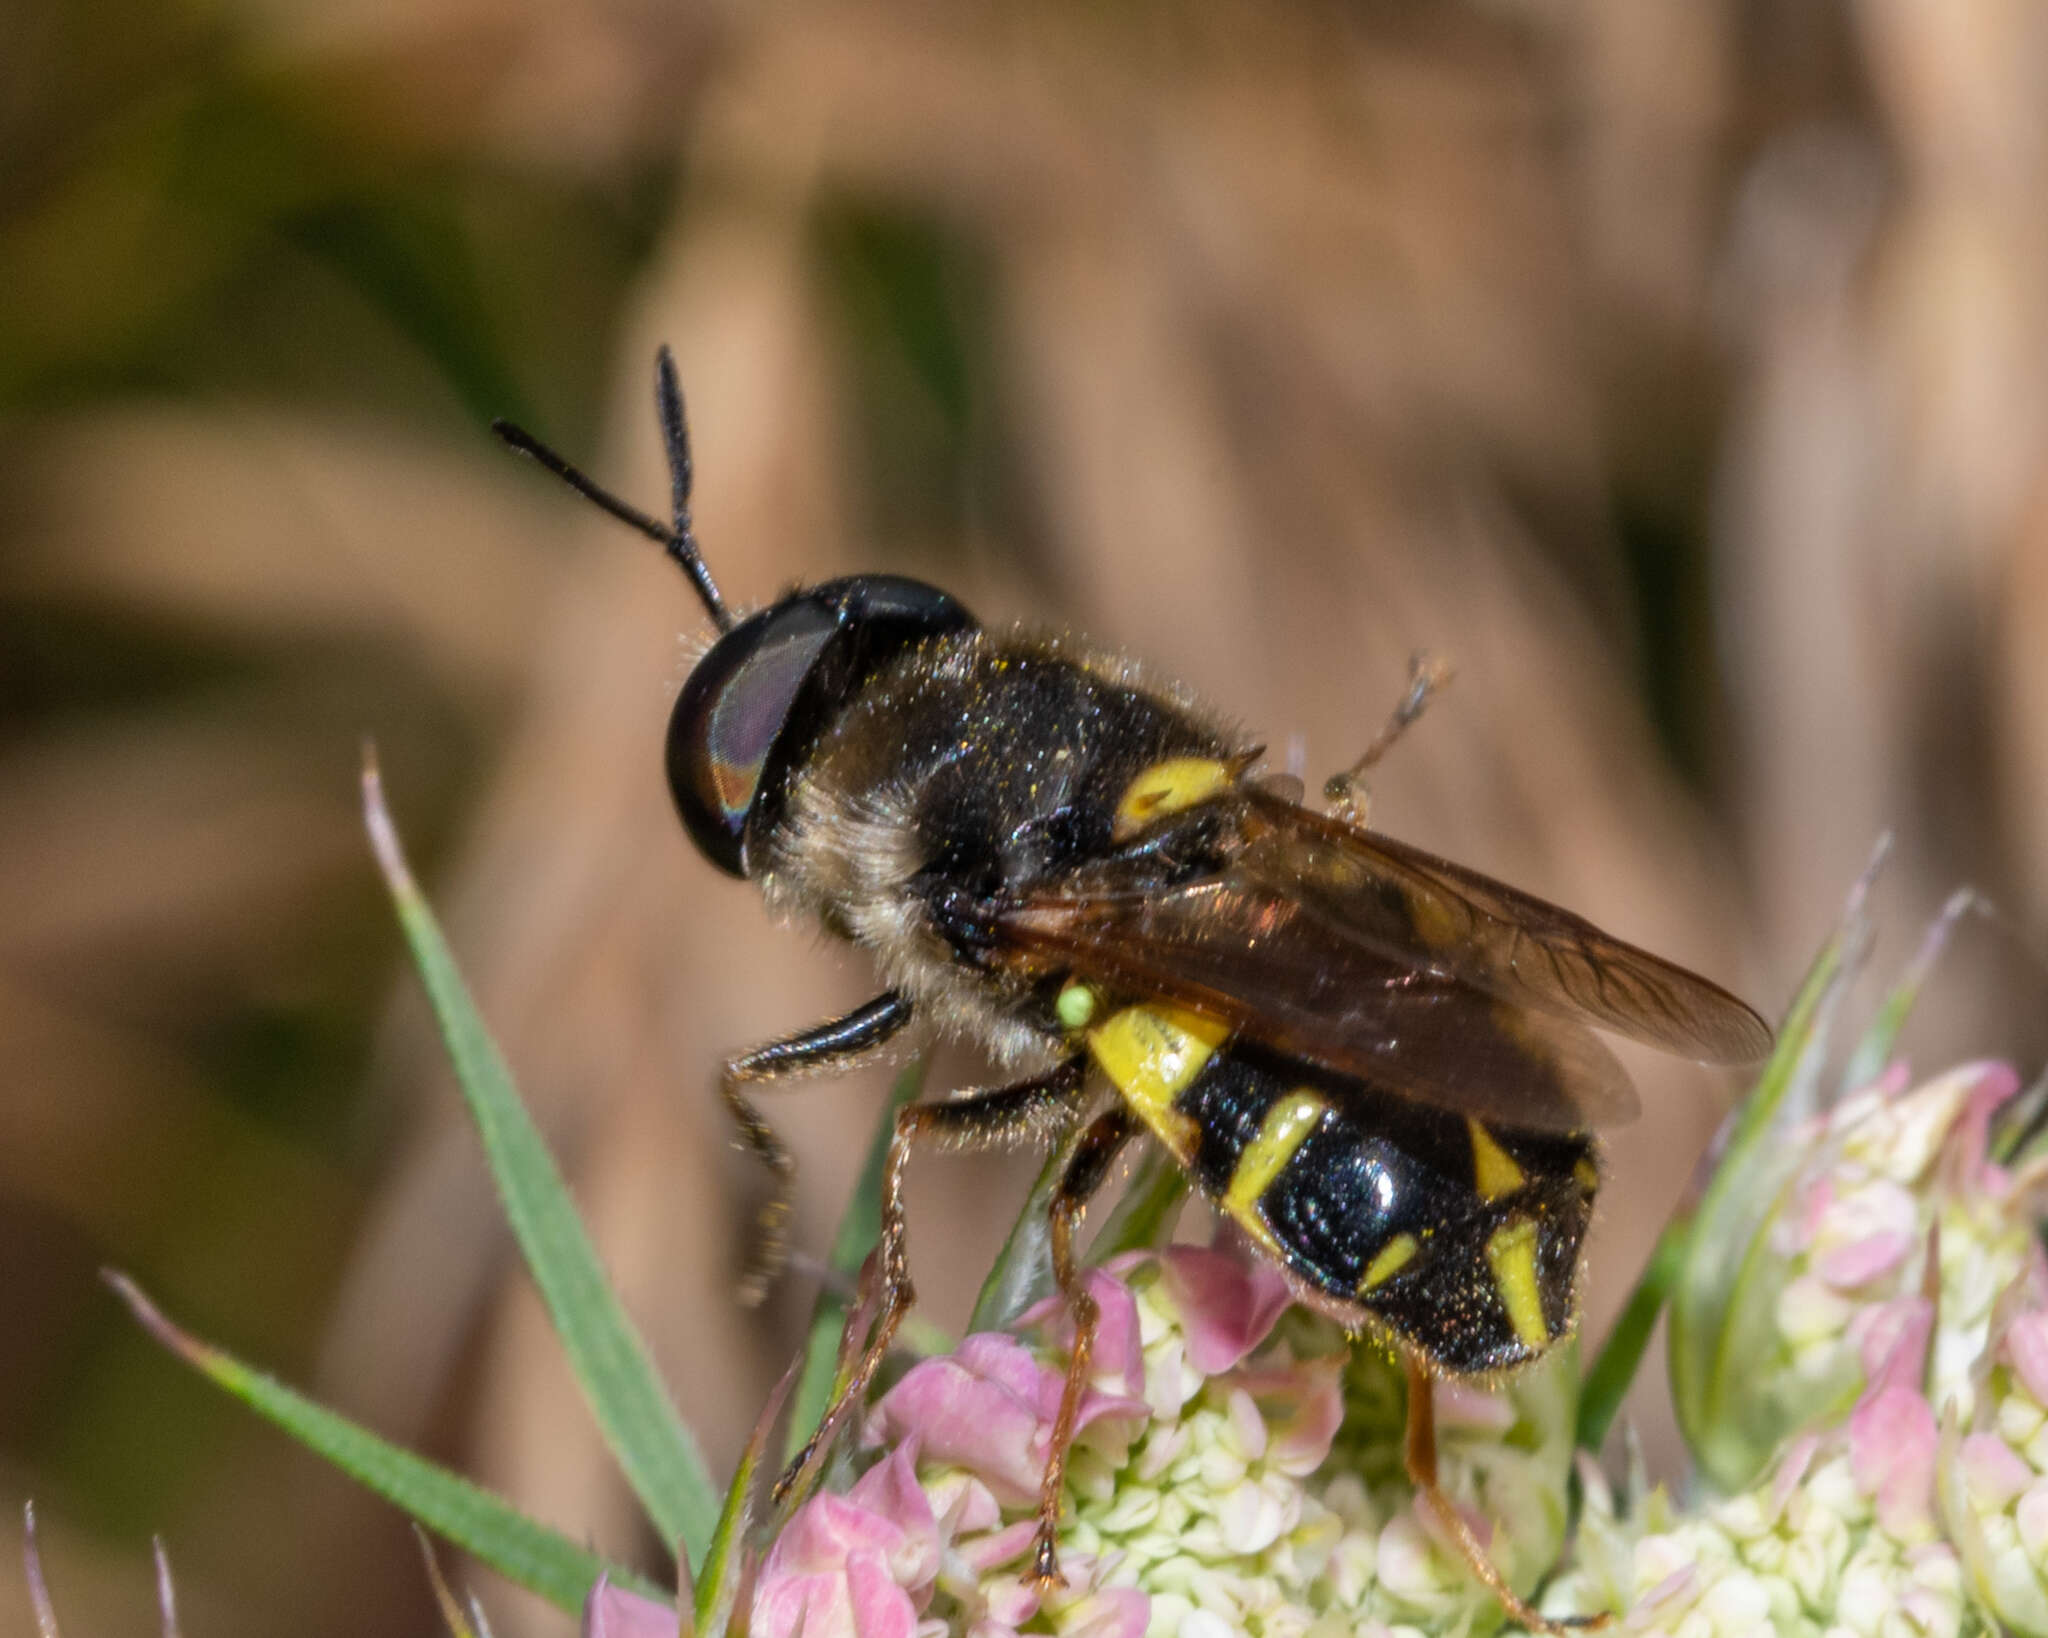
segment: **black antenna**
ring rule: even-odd
[[[656,402],[671,479],[673,522],[667,526],[611,493],[532,435],[507,420],[493,420],[491,429],[508,447],[531,458],[599,508],[661,545],[667,555],[683,569],[720,632],[731,630],[735,623],[704,561],[693,532],[690,510],[693,470],[683,400],[672,351],[664,344],[657,352]]]

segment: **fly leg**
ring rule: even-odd
[[[1606,1614],[1560,1621],[1540,1615],[1511,1588],[1449,1496],[1439,1487],[1432,1379],[1424,1363],[1412,1356],[1405,1360],[1407,1379],[1407,1415],[1404,1445],[1406,1471],[1424,1508],[1465,1560],[1475,1576],[1497,1597],[1511,1625],[1560,1638],[1563,1634],[1606,1626],[1611,1618]]]
[[[1333,814],[1363,828],[1367,821],[1370,799],[1362,784],[1363,776],[1380,761],[1422,714],[1432,696],[1450,681],[1453,673],[1449,662],[1419,650],[1410,657],[1408,686],[1381,729],[1357,761],[1325,782],[1324,794]]]
[[[892,990],[846,1015],[741,1054],[725,1063],[720,1080],[720,1095],[745,1144],[773,1175],[770,1194],[761,1206],[756,1225],[757,1236],[739,1287],[740,1302],[749,1307],[760,1304],[787,1259],[786,1235],[795,1170],[793,1157],[744,1092],[745,1086],[848,1066],[891,1039],[912,1019],[912,1005]]]
[[[903,1319],[916,1300],[908,1268],[902,1188],[911,1152],[921,1145],[967,1149],[990,1149],[1039,1142],[1066,1122],[1083,1082],[1085,1060],[1077,1056],[1041,1075],[998,1089],[966,1093],[941,1102],[911,1104],[898,1111],[883,1173],[881,1239],[877,1255],[881,1279],[879,1309],[865,1347],[815,1431],[775,1484],[774,1499],[779,1503],[792,1493],[859,1409]]]
[[[1099,1311],[1097,1300],[1088,1292],[1075,1259],[1073,1238],[1088,1202],[1106,1178],[1118,1152],[1138,1129],[1138,1120],[1121,1101],[1101,1114],[1084,1130],[1067,1164],[1049,1212],[1050,1248],[1055,1277],[1074,1323],[1074,1340],[1042,1480],[1032,1580],[1043,1588],[1065,1584],[1057,1561],[1057,1534],[1065,1470],[1081,1404],[1087,1389]]]

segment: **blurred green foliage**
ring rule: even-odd
[[[578,445],[595,426],[617,310],[676,196],[666,157],[597,177],[519,168],[388,114],[377,62],[316,67],[265,59],[236,19],[211,6],[118,3],[17,9],[0,83],[0,408],[14,440],[118,404],[318,410],[434,441],[480,439],[490,416],[514,414]],[[106,1194],[104,1210],[12,1201],[3,1209],[12,1312],[0,1353],[0,1431],[9,1458],[63,1514],[139,1545],[226,1478],[246,1437],[236,1412],[164,1365],[96,1290],[95,1265],[116,1258],[177,1294],[235,1292],[234,1337],[287,1367],[306,1362],[388,1121],[360,1100],[397,949],[366,857],[359,872],[299,896],[254,963],[184,965],[175,949],[81,950],[11,976],[70,1022],[85,1021],[147,1056],[134,1129],[111,1139],[153,1145],[129,1176],[100,1162],[74,1187]],[[0,577],[0,757],[43,758],[181,721],[245,721],[253,743],[280,737],[347,743],[371,723],[399,722],[398,754],[426,773],[408,792],[414,830],[430,857],[453,839],[483,766],[492,727],[388,637],[308,636],[153,606],[115,585],[98,590]],[[17,536],[37,523],[33,471],[0,473],[0,529]],[[35,1056],[17,1060],[16,1098],[60,1096]],[[338,762],[333,784],[344,799],[353,769]]]

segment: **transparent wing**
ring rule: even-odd
[[[1304,809],[1272,793],[1246,787],[1228,797],[1223,869],[1175,887],[1120,886],[1114,861],[1077,882],[1019,900],[996,917],[1005,941],[1028,959],[1056,964],[1131,993],[1158,995],[1218,1016],[1257,1040],[1443,1107],[1530,1129],[1577,1130],[1625,1122],[1638,1108],[1626,1073],[1592,1031],[1594,1025],[1681,1054],[1716,1062],[1746,1061],[1768,1050],[1770,1032],[1752,1010],[1710,982],[1601,932],[1579,917],[1468,870]]]

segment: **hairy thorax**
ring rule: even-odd
[[[1128,663],[1083,652],[1059,639],[973,631],[933,640],[907,653],[864,686],[827,730],[788,795],[761,884],[772,908],[793,920],[810,917],[871,952],[884,982],[906,994],[937,1033],[976,1041],[1006,1067],[1045,1063],[1058,1051],[1059,1033],[1033,1004],[1033,986],[1013,971],[981,959],[973,937],[977,916],[1035,894],[1058,892],[1063,881],[1108,851],[1117,803],[1136,776],[1166,758],[1242,756],[1239,736],[1186,698],[1145,683]]]

